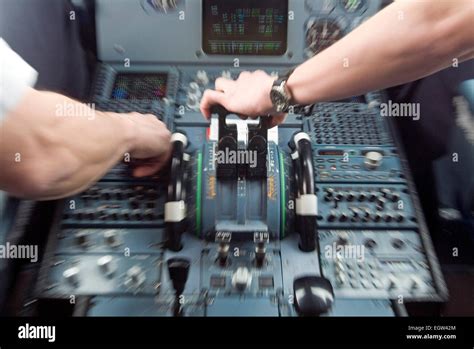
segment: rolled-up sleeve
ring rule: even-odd
[[[28,88],[34,86],[38,75],[36,71],[16,53],[8,45],[1,37],[0,39],[0,123],[8,112],[8,111],[14,108]]]

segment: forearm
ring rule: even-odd
[[[472,32],[469,28],[474,20],[474,9],[471,1],[413,1],[407,0],[394,3],[366,22],[335,44],[297,68],[288,81],[288,86],[295,102],[302,104],[335,100],[363,94],[369,91],[385,88],[418,79],[450,66],[456,57],[459,61],[474,57],[474,42]]]
[[[119,114],[105,114],[89,109],[84,105],[59,94],[30,90],[23,100],[11,114],[7,116],[1,127],[0,162],[2,170],[0,174],[1,189],[19,197],[26,196],[32,198],[51,199],[75,193],[85,188],[98,179],[112,166],[121,159],[130,148],[133,137],[131,133],[132,127],[127,127],[130,121]],[[67,112],[68,108],[82,110],[83,115],[68,116]],[[35,113],[39,109],[42,113]]]

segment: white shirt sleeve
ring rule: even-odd
[[[1,37],[0,40],[0,123],[8,112],[8,111],[15,107],[26,91],[28,87],[32,87],[36,82],[38,73],[16,53],[8,45]]]

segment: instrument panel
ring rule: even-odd
[[[396,130],[388,119],[380,117],[379,104],[384,102],[383,91],[332,103],[322,103],[290,116],[279,128],[266,129],[264,119],[248,123],[217,107],[210,122],[204,119],[198,109],[204,90],[212,88],[217,77],[236,78],[242,71],[260,69],[276,76],[329,47],[381,8],[379,1],[357,0],[219,1],[97,0],[97,20],[100,64],[90,98],[103,111],[153,113],[172,130],[173,156],[166,173],[138,180],[129,175],[134,162],[124,160],[83,193],[58,201],[40,271],[32,296],[46,307],[32,306],[24,311],[36,314],[45,308],[54,313],[54,302],[68,302],[72,294],[86,301],[81,316],[308,316],[394,316],[393,300],[422,304],[445,301],[447,293]],[[257,168],[242,164],[220,165],[215,154],[223,149],[235,151],[256,150],[262,160]],[[126,18],[128,26],[119,25]]]

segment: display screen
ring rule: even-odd
[[[115,99],[136,100],[146,100],[161,99],[166,97],[168,74],[164,73],[125,73],[123,74],[118,74],[115,81],[113,89],[112,88],[111,98]]]
[[[203,51],[210,55],[262,55],[267,56],[282,55],[287,51],[288,0],[203,0]]]
[[[342,150],[338,150],[330,149],[328,150],[319,150],[318,153],[319,155],[324,156],[343,156],[345,152]]]

